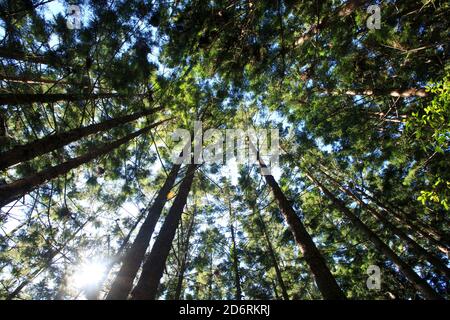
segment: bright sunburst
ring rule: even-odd
[[[80,265],[73,275],[72,280],[72,284],[79,289],[86,289],[90,287],[94,286],[101,280],[103,276],[105,271],[105,266],[103,262],[97,261],[89,261]]]

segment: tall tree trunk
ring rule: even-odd
[[[354,188],[362,195],[380,208],[384,212],[392,217],[399,223],[418,234],[427,239],[432,243],[436,245],[439,250],[445,254],[448,254],[450,246],[445,236],[438,231],[431,227],[426,225],[413,216],[407,215],[403,212],[401,213],[395,209],[391,208],[391,205],[386,205],[374,197],[368,194],[360,188]]]
[[[271,258],[278,282],[281,288],[282,292],[281,292],[284,300],[289,300],[289,296],[287,292],[287,289],[284,282],[281,271],[279,267],[278,260],[276,254],[274,250],[269,236],[267,230],[265,223],[260,213],[261,212],[257,212],[258,218],[260,222],[262,232]],[[276,284],[274,284],[276,294],[279,295],[276,291]]]
[[[323,257],[309,234],[305,228],[286,197],[272,175],[265,175],[265,180],[270,187],[292,233],[304,257],[306,262],[309,266],[313,275],[318,288],[325,299],[344,299],[346,298],[329,269]],[[258,158],[261,169],[267,169],[267,167],[258,155]],[[250,143],[251,148],[255,149],[255,147]]]
[[[9,82],[19,83],[26,84],[37,84],[42,85],[46,84],[61,85],[67,85],[68,83],[67,81],[61,80],[56,80],[37,77],[37,78],[32,76],[26,75],[18,75],[0,74],[0,80],[5,80]]]
[[[55,133],[41,139],[36,140],[26,144],[17,146],[12,149],[2,153],[0,153],[0,171],[15,164],[30,160],[36,157],[60,148],[70,143],[90,135],[107,130],[135,120],[144,116],[150,115],[158,111],[163,109],[163,107],[158,107],[129,115],[107,120],[97,124],[93,124],[88,126],[71,130],[65,132]]]
[[[110,300],[124,300],[128,298],[133,285],[134,280],[144,258],[150,242],[155,227],[160,217],[162,211],[168,199],[168,195],[173,187],[181,166],[181,164],[174,164],[171,170],[148,212],[147,216],[131,246],[122,260],[122,265],[111,286],[110,290],[105,299]],[[181,157],[184,151],[181,151],[180,156]],[[186,144],[183,150],[188,146]]]
[[[174,300],[180,300],[182,290],[183,286],[184,277],[186,270],[187,266],[190,243],[191,236],[194,228],[194,227],[196,212],[196,207],[194,207],[194,209],[188,229],[185,242],[183,247],[183,255],[180,268],[179,269],[177,280],[177,283],[174,295]]]
[[[143,260],[151,239],[155,226],[168,199],[168,195],[174,184],[180,168],[180,165],[174,164],[164,184],[159,191],[158,194],[148,212],[147,216],[138,233],[132,245],[128,250],[123,260],[123,263],[111,286],[111,288],[106,298],[108,300],[123,300],[127,298],[132,288],[134,280]]]
[[[46,64],[55,67],[63,67],[64,65],[61,59],[55,56],[45,55],[36,55],[32,53],[27,53],[17,49],[8,47],[0,47],[0,57],[7,59],[11,59],[29,62],[42,64]]]
[[[355,95],[364,96],[381,96],[404,97],[410,97],[414,96],[423,97],[427,96],[425,89],[419,88],[411,88],[389,89],[379,89],[373,88],[375,89],[357,90],[325,90],[317,92],[321,93],[333,95],[342,95],[357,96]]]
[[[333,202],[334,206],[342,212],[353,224],[356,228],[372,242],[377,250],[378,250],[394,263],[405,276],[415,287],[418,290],[428,299],[442,299],[428,284],[427,282],[419,277],[408,264],[401,260],[399,256],[394,252],[371,230],[355,215],[350,211],[342,201],[337,198],[322,184],[309,172],[305,171],[305,175]]]
[[[190,191],[197,165],[191,164],[187,167],[187,172],[179,188],[178,193],[172,205],[149,255],[144,264],[141,275],[137,284],[131,294],[133,300],[154,300],[156,297],[158,286],[163,273],[166,261],[170,251],[173,240],[187,200],[188,195]]]
[[[145,212],[142,212],[138,219],[137,218],[135,222],[124,239],[121,245],[112,259],[108,263],[106,267],[105,266],[105,271],[98,285],[97,291],[93,293],[94,299],[99,299],[100,294],[104,284],[113,267],[125,258],[123,254],[130,240],[132,234],[142,220],[145,216]]]
[[[356,201],[364,208],[368,210],[369,212],[395,235],[406,243],[411,250],[431,263],[435,268],[438,272],[444,275],[450,280],[450,270],[446,266],[441,260],[430,253],[421,246],[400,229],[389,221],[386,216],[382,214],[368,205],[358,196],[354,192],[349,189],[344,187],[335,179],[330,175],[320,168],[319,170],[330,180],[343,192],[347,195],[352,198]]]
[[[272,280],[272,284],[274,292],[275,298],[276,300],[280,300],[280,299],[277,288],[275,281]]]
[[[81,156],[69,160],[61,164],[49,168],[27,177],[5,185],[0,186],[0,208],[31,191],[46,181],[53,179],[68,172],[72,169],[82,165],[98,157],[106,154],[128,142],[134,138],[150,131],[151,129],[168,120],[167,119],[151,125],[128,135],[111,143],[103,144],[97,148]]]
[[[211,250],[211,252],[209,262],[210,269],[209,267],[208,287],[208,300],[212,300],[213,292],[213,280],[214,274],[213,270],[214,266],[214,250]]]
[[[242,292],[240,280],[239,267],[239,258],[238,256],[236,243],[234,225],[234,215],[229,197],[228,198],[229,213],[230,225],[230,229],[232,240],[232,246],[231,251],[234,274],[235,290],[236,288],[235,299],[237,300],[241,300],[242,298]]]
[[[0,93],[0,105],[15,105],[33,103],[53,103],[62,101],[66,101],[71,102],[92,99],[125,98],[136,97],[144,98],[149,96],[146,94],[136,94],[131,96],[129,95],[117,93],[104,93],[86,94],[64,93],[19,93],[15,94],[7,93]]]
[[[408,116],[409,115],[403,114],[394,114],[390,115],[389,113],[380,112],[370,111],[366,111],[367,115],[368,114],[375,119],[386,120],[396,122],[404,122],[407,120]]]

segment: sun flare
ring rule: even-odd
[[[97,261],[90,261],[82,264],[80,266],[75,272],[72,278],[72,282],[74,286],[80,289],[90,287],[96,285],[100,281],[103,276],[105,271],[105,267],[104,263]]]

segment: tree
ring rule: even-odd
[[[272,175],[266,174],[264,177],[267,183],[271,188],[283,214],[303,254],[315,277],[316,283],[323,295],[325,299],[346,299],[326,264],[321,254],[315,245],[311,237],[308,233],[286,198]],[[268,168],[260,157],[258,160],[262,170]]]
[[[304,174],[323,191],[326,196],[330,198],[335,205],[346,215],[360,231],[366,235],[377,248],[379,250],[395,263],[402,272],[427,299],[442,299],[431,287],[412,270],[412,268],[405,263],[385,244],[356,216],[338,199],[314,177],[309,172]]]
[[[132,245],[128,250],[123,260],[121,268],[116,277],[106,298],[107,299],[126,299],[132,288],[134,278],[135,278],[145,254],[146,250],[149,245],[152,234],[164,206],[168,200],[169,194],[174,185],[177,176],[180,169],[180,165],[174,164],[165,182],[159,191],[158,194],[148,212],[147,216],[142,225]]]
[[[449,299],[448,253],[450,249],[448,104],[449,42],[448,4],[443,1],[402,1],[373,3],[360,0],[332,1],[256,1],[252,0],[172,1],[83,1],[80,29],[67,28],[67,6],[54,6],[51,0],[23,1],[0,2],[0,296],[5,299],[331,299]],[[278,129],[280,160],[268,176],[264,161],[273,155],[262,154],[258,162],[243,163],[227,157],[239,147],[214,148],[210,128],[228,138],[228,129],[241,129],[245,147],[260,146],[262,129]],[[194,121],[203,121],[202,144],[218,158],[226,154],[226,163],[178,164],[172,161],[179,143],[171,135],[178,129],[187,129],[191,134]],[[382,279],[380,291],[368,289],[366,270],[373,265],[379,266]],[[367,8],[376,4],[382,12],[380,29],[369,29]],[[255,142],[247,130],[259,133]]]
[[[187,169],[186,174],[179,188],[178,193],[166,218],[149,256],[144,263],[142,272],[138,282],[133,290],[131,294],[133,300],[151,299],[155,299],[160,279],[161,279],[165,262],[169,253],[171,244],[175,235],[176,230],[184,208],[194,177],[195,172],[197,165],[193,164],[190,164]]]
[[[134,138],[149,131],[153,128],[166,121],[164,120],[151,125],[126,136],[111,143],[102,145],[99,148],[81,156],[69,160],[56,166],[47,169],[25,178],[12,182],[12,183],[1,186],[0,193],[0,207],[1,207],[19,197],[34,189],[45,181],[50,180],[66,173],[70,170],[90,161],[99,156],[106,154],[112,150],[119,147]]]

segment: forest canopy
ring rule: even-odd
[[[0,299],[212,300],[419,299],[441,300],[450,298],[450,97],[449,26],[450,3],[446,1],[348,0],[344,1],[166,0],[3,0],[0,9]],[[204,161],[208,154],[218,161]]]

